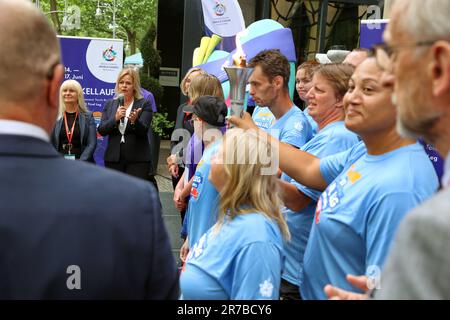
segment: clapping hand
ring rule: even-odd
[[[138,117],[140,112],[141,112],[142,108],[137,108],[139,109],[132,110],[130,113],[129,117],[128,117],[132,125],[133,124],[136,122],[136,121]]]

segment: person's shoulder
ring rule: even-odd
[[[325,130],[324,135],[331,141],[342,142],[343,140],[347,141],[351,141],[355,143],[359,142],[358,136],[353,132],[347,129],[343,121],[338,121],[332,125],[329,130]],[[319,136],[320,134],[320,130],[318,134]]]
[[[435,195],[422,203],[408,213],[402,222],[397,236],[407,240],[412,246],[411,241],[418,243],[422,247],[421,250],[429,250],[434,251],[439,250],[439,256],[441,253],[442,248],[447,247],[450,240],[450,234],[448,231],[450,228],[450,212],[448,209],[450,206],[450,187],[439,192]]]
[[[78,192],[84,191],[85,194],[91,191],[97,194],[98,199],[119,201],[117,199],[126,199],[127,202],[132,202],[131,198],[146,196],[150,194],[156,194],[156,191],[152,189],[152,185],[146,181],[125,174],[117,171],[105,168],[89,163],[82,161],[75,161],[73,162],[63,161],[62,168],[60,168],[62,178],[67,179],[71,182],[74,187],[78,187]],[[80,189],[81,185],[87,186]]]
[[[402,176],[402,179],[396,181],[398,183],[413,190],[426,186],[432,186],[436,188],[438,187],[439,182],[433,166],[423,147],[420,144],[416,143],[397,149],[390,157],[385,160],[389,163],[392,180],[392,184],[396,182],[395,177]]]
[[[240,234],[242,238],[243,245],[256,242],[274,242],[278,244],[281,243],[281,232],[276,222],[272,220],[261,212],[253,212],[255,213],[250,213],[238,215],[234,220],[236,228],[236,232]]]
[[[448,231],[450,227],[450,211],[447,209],[450,208],[450,188],[447,188],[440,191],[417,207],[411,211],[407,218],[408,224],[419,225],[429,225],[435,228],[444,228]],[[450,239],[450,232],[449,237]]]

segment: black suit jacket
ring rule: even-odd
[[[80,112],[79,115],[80,138],[81,140],[81,151],[80,160],[94,162],[94,158],[93,157],[97,142],[96,129],[95,121],[91,111],[87,113]],[[60,117],[56,122],[50,137],[51,141],[54,146],[56,150],[58,150],[59,144],[60,134],[64,118]]]
[[[148,137],[148,130],[151,125],[152,115],[152,109],[149,101],[142,98],[134,101],[132,110],[142,108],[137,120],[133,126],[129,121],[125,131],[125,143],[124,146],[127,159],[127,162],[151,162],[151,155]],[[111,162],[119,162],[120,158],[120,148],[121,134],[119,130],[119,122],[115,120],[115,115],[119,106],[119,100],[108,100],[105,105],[102,115],[101,121],[98,127],[98,132],[103,136],[108,136],[108,145],[105,152],[104,160]]]
[[[51,144],[32,137],[0,134],[0,299],[176,299],[178,292],[177,270],[166,229],[163,222],[157,194],[153,186],[149,183],[112,170],[101,168],[86,162],[66,160],[58,154]],[[78,266],[81,289],[71,289],[76,275],[71,266]]]

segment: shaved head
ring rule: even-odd
[[[60,60],[60,54],[59,43],[55,33],[45,17],[30,1],[24,0],[0,0],[0,81],[0,102],[4,101],[13,102],[23,102],[32,98],[39,94],[42,90],[46,79],[52,76],[52,69]]]

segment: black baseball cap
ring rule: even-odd
[[[203,96],[198,99],[194,105],[185,107],[183,112],[189,113],[193,113],[195,114],[204,121],[213,126],[221,127],[225,125],[225,121],[228,111],[227,105],[225,103],[221,98],[214,96]]]

